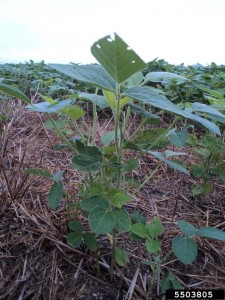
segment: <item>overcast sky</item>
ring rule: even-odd
[[[31,59],[38,63],[42,60],[48,63],[67,63],[72,62],[85,64],[95,62],[90,50],[91,45],[100,38],[115,32],[123,38],[141,58],[148,62],[158,57],[164,59],[170,63],[190,65],[198,63],[205,65],[214,62],[218,64],[225,64],[225,0],[0,0],[0,63],[9,62],[23,62]]]

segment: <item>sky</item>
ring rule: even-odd
[[[67,63],[71,62],[85,64],[97,62],[90,52],[91,45],[101,38],[114,32],[116,32],[146,63],[156,58],[163,59],[172,64],[177,64],[193,65],[197,63],[204,65],[214,62],[219,65],[225,63],[225,0],[0,0],[0,63],[13,62],[17,63],[32,60],[39,63],[42,59],[47,63]]]

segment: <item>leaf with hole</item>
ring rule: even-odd
[[[91,50],[92,54],[111,76],[117,83],[121,83],[130,77],[135,73],[145,68],[146,64],[126,43],[122,40],[118,34],[114,33],[112,36],[108,35],[99,40],[92,45]]]

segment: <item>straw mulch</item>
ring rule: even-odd
[[[47,132],[43,125],[44,117],[37,114],[26,111],[20,103],[14,103],[12,116],[9,122],[1,122],[0,167],[0,299],[41,299],[45,300],[54,299],[145,299],[145,292],[152,277],[151,271],[149,267],[140,263],[142,259],[148,258],[143,243],[131,240],[125,233],[118,238],[118,245],[126,250],[130,258],[130,263],[124,268],[115,268],[115,282],[110,282],[110,248],[108,238],[100,237],[99,261],[101,274],[97,276],[96,265],[96,257],[84,248],[76,249],[71,248],[66,242],[66,237],[68,233],[67,222],[73,218],[73,214],[65,209],[67,201],[77,201],[79,174],[67,166],[72,156],[70,151],[54,151],[52,146],[60,141],[52,131]],[[137,210],[146,216],[147,220],[157,215],[161,218],[165,229],[162,238],[162,259],[161,268],[162,274],[168,275],[169,270],[173,272],[177,279],[185,288],[206,289],[225,288],[225,261],[224,244],[219,241],[201,238],[197,239],[199,252],[197,260],[189,266],[181,265],[171,252],[171,245],[173,237],[180,233],[176,224],[177,220],[184,219],[197,227],[208,226],[213,226],[223,230],[225,226],[225,204],[224,199],[225,185],[215,182],[214,192],[209,195],[202,201],[192,196],[191,189],[195,180],[191,177],[184,175],[162,166],[152,181],[141,190],[127,207],[130,212]],[[28,175],[23,172],[27,167],[43,168],[53,173],[59,170],[66,170],[63,176],[67,197],[64,197],[61,206],[54,211],[49,209],[47,202],[47,197],[51,182],[45,178]],[[139,170],[133,172],[133,176],[141,182],[146,174],[150,174],[157,162],[148,157],[144,157]],[[109,129],[111,120],[102,116],[98,128],[98,137]],[[165,296],[159,294],[159,283],[155,283],[152,299],[160,299]],[[137,125],[135,117],[130,125],[131,129]],[[191,154],[188,158],[189,162],[193,159]]]

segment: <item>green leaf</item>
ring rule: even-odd
[[[138,72],[134,74],[126,80],[127,86],[128,87],[134,87],[139,85],[144,79],[143,73],[142,72]]]
[[[145,244],[146,248],[149,253],[152,254],[157,252],[160,251],[161,243],[159,240],[149,239],[145,242]]]
[[[80,171],[87,172],[93,172],[98,170],[101,169],[102,165],[102,154],[98,147],[92,146],[84,146],[83,144],[82,149],[78,150],[79,154],[79,155],[74,156],[72,160],[72,167]],[[76,143],[77,147],[78,148],[78,143]]]
[[[131,226],[131,220],[129,214],[125,208],[117,209],[119,208],[116,208],[112,209],[112,214],[114,218],[115,222],[115,229],[116,229],[120,232],[126,232],[130,230]]]
[[[0,91],[1,91],[9,95],[21,100],[26,103],[30,104],[31,102],[31,101],[26,95],[16,88],[12,86],[5,84],[1,82],[0,83]]]
[[[138,236],[142,238],[147,238],[149,235],[148,229],[142,224],[138,223],[134,224],[131,227],[131,231]]]
[[[23,172],[30,174],[41,176],[46,177],[50,179],[54,180],[53,174],[52,176],[47,170],[46,170],[35,168],[30,168],[28,169],[27,169]]]
[[[181,262],[185,264],[185,265],[190,264],[196,259],[197,255],[197,247],[196,242],[191,239],[187,237],[182,237],[178,236],[174,238],[172,244],[173,251],[176,256]]]
[[[103,90],[103,93],[105,97],[107,102],[112,110],[116,110],[117,106],[117,103],[115,93],[111,91],[107,90]]]
[[[49,192],[48,197],[48,202],[51,209],[56,209],[58,207],[62,197],[63,193],[63,184],[60,180],[59,182],[55,182],[52,186]]]
[[[173,160],[167,160],[167,159],[163,161],[171,168],[182,173],[187,174],[185,175],[190,175],[190,173],[188,171],[181,162]]]
[[[138,168],[139,168],[140,164],[140,160],[135,158],[133,159],[131,159],[125,162],[124,165],[124,172],[129,172],[134,170]]]
[[[158,115],[152,114],[147,110],[141,106],[137,105],[138,104],[129,103],[130,108],[131,106],[132,111],[133,111],[137,114],[139,114],[144,117],[149,117],[147,118],[154,119],[161,120],[161,119]]]
[[[195,112],[210,113],[208,114],[216,116],[221,117],[219,118],[225,122],[225,116],[221,113],[215,109],[210,106],[206,105],[202,103],[201,103],[196,102],[192,104],[192,111]]]
[[[115,140],[115,131],[110,131],[108,132],[102,136],[102,140],[103,144],[105,147],[109,146],[112,141]]]
[[[89,191],[89,196],[93,196],[102,195],[104,193],[105,187],[103,183],[94,182],[96,183],[91,183],[91,187]]]
[[[189,223],[184,221],[185,220],[179,220],[177,223],[178,227],[180,228],[184,235],[188,237],[188,236],[192,236],[196,234],[197,230],[193,225]]]
[[[90,227],[93,231],[94,232],[98,234],[105,234],[111,232],[111,231],[115,225],[115,222],[114,217],[111,211],[108,211],[103,208],[100,207],[96,207],[92,209],[88,217]]]
[[[39,94],[42,99],[46,102],[50,103],[51,104],[56,104],[57,102],[58,101],[44,95]]]
[[[86,245],[88,249],[92,251],[96,251],[98,247],[97,242],[97,241],[94,234],[89,232],[87,232],[83,234],[83,238]]]
[[[165,150],[164,154],[165,152],[165,157],[168,158],[176,156],[179,156],[188,155],[184,152],[177,152],[169,150]]]
[[[55,103],[57,104],[51,104],[47,102],[43,102],[26,106],[26,107],[28,110],[38,112],[53,113],[61,110],[70,104],[72,101],[71,99],[67,99],[65,100],[60,100],[62,101]]]
[[[80,205],[82,209],[86,211],[90,211],[94,208],[96,207],[100,207],[104,209],[107,209],[109,205],[107,200],[99,196],[92,196],[88,198],[87,198],[80,202]]]
[[[86,113],[82,108],[77,105],[70,105],[62,109],[62,112],[71,118],[71,119],[76,120],[77,120],[85,115]]]
[[[120,102],[120,108],[122,108],[127,104],[133,101],[132,100],[132,99],[128,97],[123,97]]]
[[[168,277],[169,279],[172,283],[174,289],[183,289],[182,285],[180,283],[172,272],[169,272]]]
[[[197,185],[199,184],[195,185],[193,189],[192,190],[193,195],[196,195],[194,196],[202,194],[205,192],[205,189],[203,185]]]
[[[72,221],[68,223],[68,227],[72,230],[77,233],[82,233],[83,231],[83,227],[80,221],[74,220],[76,221]]]
[[[137,211],[136,211],[130,216],[132,217],[132,221],[136,223],[140,223],[144,225],[145,225],[146,221],[146,217]]]
[[[187,175],[191,175],[190,174],[186,168],[181,164],[183,163],[173,160],[171,160],[165,159],[165,155],[162,154],[162,153],[155,151],[148,151],[148,153],[156,157],[160,160],[167,164],[170,167],[175,170],[177,170]]]
[[[217,229],[219,228],[209,227],[204,227],[200,229],[196,232],[196,235],[204,237],[211,238],[223,241],[225,241],[225,232],[221,230]]]
[[[67,238],[67,242],[71,247],[75,248],[79,248],[82,242],[82,238],[83,238],[81,233],[73,232],[72,232],[68,234]]]
[[[128,262],[129,262],[129,258],[125,251],[123,249],[116,247],[115,252],[115,260],[118,265],[122,267],[125,267]]]
[[[152,105],[153,106],[173,113],[179,115],[183,117],[199,123],[205,127],[212,132],[221,135],[219,128],[213,123],[199,116],[195,115],[191,113],[187,110],[181,110],[164,96],[160,94],[157,90],[149,87],[132,87],[134,88],[129,88],[125,93],[125,95],[129,97],[140,101],[146,104]]]
[[[91,50],[92,54],[105,69],[112,77],[117,83],[121,83],[130,77],[130,76],[146,67],[145,62],[132,50],[130,48],[115,32],[112,36],[109,35],[100,39],[92,45]]]
[[[162,137],[158,143],[154,145],[151,149],[161,149],[169,145],[171,143],[167,140],[169,139],[164,138],[163,135],[166,131],[166,129],[164,128],[150,128],[152,129],[143,130],[133,142],[140,148],[145,149],[149,148],[156,140],[161,134],[162,136]]]
[[[158,237],[163,231],[163,226],[160,219],[158,217],[154,217],[150,222],[146,224],[146,229],[147,227],[150,236],[154,239],[154,238],[158,238]]]
[[[193,176],[199,178],[197,177],[201,177],[203,172],[203,168],[197,165],[193,164],[192,164],[190,168],[191,173],[192,171]]]
[[[62,178],[62,176],[64,172],[64,170],[60,170],[62,171],[58,171],[57,173],[53,175],[53,179],[55,182],[59,182]]]
[[[79,98],[83,99],[87,99],[91,101],[91,102],[95,104],[101,109],[103,109],[109,106],[108,102],[107,102],[105,97],[100,95],[85,93],[86,92],[82,92],[80,93],[79,94]]]
[[[174,104],[170,101],[164,96],[163,96],[159,90],[149,87],[146,86],[142,87],[135,87],[127,89],[125,93],[125,95],[134,99],[138,100],[142,102],[164,110],[169,111],[174,113],[186,117],[185,112],[180,109]]]
[[[170,140],[173,145],[177,147],[184,147],[187,141],[188,135],[187,127],[186,129],[184,128],[177,132],[174,127],[174,129],[171,130],[168,134]]]
[[[177,279],[172,272],[169,272],[168,276],[161,281],[161,287],[163,292],[164,292],[168,289],[170,288],[170,283],[172,283],[173,290],[174,289],[178,289],[182,290],[183,288],[179,281]]]
[[[179,75],[173,73],[167,72],[151,72],[147,74],[146,73],[145,79],[145,83],[149,81],[154,82],[163,82],[167,81],[176,80],[178,83],[182,83],[188,80],[188,79]]]
[[[85,82],[90,84],[107,90],[116,91],[116,84],[109,74],[105,71],[103,67],[96,64],[90,65],[81,65],[75,64],[71,65],[57,64],[50,64],[49,66],[54,69],[79,81]]]
[[[120,192],[118,193],[117,193],[112,197],[111,202],[114,206],[120,209],[123,205],[124,204],[128,202],[130,202],[131,198],[128,195],[121,192]]]

